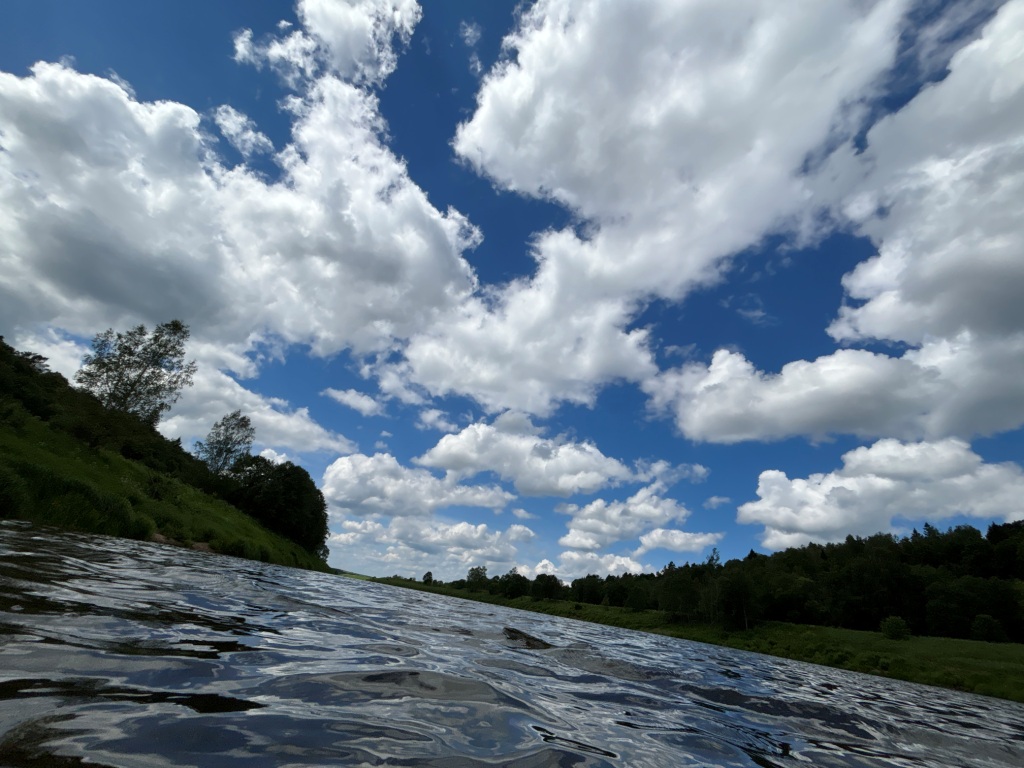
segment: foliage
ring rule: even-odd
[[[487,570],[486,566],[475,566],[468,570],[466,581],[467,587],[472,591],[486,591],[488,587]]]
[[[911,634],[910,627],[902,617],[894,616],[889,616],[880,622],[880,632],[886,639],[893,640],[905,640],[909,638]]]
[[[76,382],[84,389],[95,395],[106,408],[134,414],[147,424],[154,425],[179,397],[182,389],[191,385],[196,368],[195,362],[184,363],[184,348],[189,335],[189,328],[177,319],[156,326],[151,335],[142,324],[122,333],[109,329],[95,336],[92,341],[93,352],[83,357],[83,366],[75,376]]]
[[[423,584],[428,585],[433,584],[434,580],[433,575],[431,571],[428,571],[423,575],[422,580]]]
[[[295,542],[309,553],[325,561],[328,553],[325,542],[328,534],[326,501],[305,469],[287,461],[277,465],[262,456],[245,455],[231,467],[231,474],[239,486],[230,499],[240,508],[271,530]]]
[[[207,465],[213,473],[224,474],[238,461],[249,454],[255,435],[255,431],[248,416],[243,415],[240,410],[235,410],[217,421],[207,436],[206,441],[197,441],[194,448],[195,455]]]
[[[205,543],[215,551],[292,566],[324,570],[324,564],[298,546],[268,530],[223,500],[237,487],[233,479],[211,473],[206,465],[133,415],[105,408],[91,393],[71,387],[61,374],[46,371],[45,361],[16,351],[0,339],[0,516],[81,531],[144,539],[158,533],[185,545]]]

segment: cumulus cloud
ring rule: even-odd
[[[256,42],[250,29],[242,29],[234,38],[234,57],[237,62],[261,66],[265,64],[276,70],[293,87],[300,85],[301,81],[325,72],[357,83],[379,84],[394,70],[397,62],[395,43],[406,46],[421,15],[421,9],[415,0],[351,0],[341,3],[324,0],[299,0],[296,9],[303,28],[288,32],[292,25],[278,25],[279,34]]]
[[[433,408],[426,408],[419,412],[416,426],[420,429],[429,429],[444,432],[454,432],[458,431],[457,425],[450,421],[445,413],[439,409]]]
[[[659,375],[644,384],[655,408],[668,408],[687,437],[717,442],[848,433],[868,437],[897,436],[905,439],[987,435],[1024,425],[1024,394],[1015,384],[1024,372],[1024,271],[1024,232],[1018,224],[1019,202],[1024,196],[1024,147],[1019,130],[1024,118],[1024,58],[1018,33],[1024,20],[1024,2],[1005,3],[975,41],[961,48],[949,61],[950,75],[923,90],[901,110],[880,120],[867,134],[863,153],[850,145],[835,152],[813,183],[822,199],[835,198],[837,219],[872,240],[879,250],[842,279],[848,299],[827,331],[840,343],[855,344],[880,340],[910,346],[899,356],[846,348],[812,361],[793,361],[776,373],[758,371],[741,353],[720,349],[708,364],[690,363]]]
[[[325,470],[322,487],[326,500],[338,514],[368,516],[389,515],[399,517],[428,516],[436,510],[451,507],[480,507],[500,510],[516,497],[497,486],[461,485],[450,479],[439,479],[427,470],[403,467],[391,454],[377,453],[372,456],[354,454],[337,459]]]
[[[527,416],[516,413],[505,413],[491,424],[475,423],[454,434],[446,435],[432,448],[414,461],[422,466],[445,470],[448,477],[455,480],[467,478],[485,472],[493,472],[503,479],[512,482],[519,493],[530,496],[568,496],[578,493],[592,493],[602,488],[632,480],[634,476],[630,469],[617,460],[606,456],[592,443],[543,438]]]
[[[566,504],[560,511],[571,516],[568,533],[559,539],[559,545],[573,549],[595,551],[620,541],[635,538],[644,531],[657,526],[662,526],[671,521],[682,522],[689,516],[689,511],[676,500],[662,496],[664,485],[656,482],[639,490],[625,501],[609,501],[597,499],[584,506]]]
[[[293,408],[287,401],[266,397],[247,389],[225,373],[210,365],[200,365],[192,387],[185,390],[168,418],[159,424],[160,432],[170,438],[181,438],[184,444],[195,438],[205,438],[214,423],[228,413],[239,410],[249,417],[255,430],[255,444],[280,452],[286,450],[293,453],[325,452],[330,453],[349,453],[357,449],[355,444],[344,436],[325,428],[313,419],[306,407]]]
[[[364,416],[374,416],[384,414],[384,405],[367,394],[352,389],[342,390],[327,388],[321,394],[329,397],[339,403],[355,410]]]
[[[649,1],[640,5],[544,0],[531,6],[503,44],[510,57],[485,76],[472,117],[458,127],[453,147],[462,159],[499,187],[556,202],[574,211],[583,226],[539,233],[534,240],[535,274],[459,306],[433,327],[413,337],[393,375],[419,384],[432,395],[468,394],[493,412],[512,408],[546,416],[561,401],[593,406],[598,388],[612,381],[640,382],[656,373],[647,329],[629,327],[639,311],[653,297],[680,299],[695,287],[716,280],[732,254],[791,224],[811,194],[801,171],[809,153],[856,130],[857,103],[870,95],[878,77],[894,60],[903,2],[896,0],[867,4],[845,0],[767,4],[743,0],[686,3]],[[643,56],[637,55],[636,40],[644,40]]]
[[[417,578],[428,570],[438,579],[449,580],[465,578],[468,568],[483,565],[493,574],[503,573],[515,566],[521,547],[535,537],[534,531],[517,523],[504,530],[492,530],[485,524],[475,525],[467,522],[408,518],[394,518],[386,525],[374,520],[344,520],[338,525],[341,531],[330,536],[331,564],[357,572],[384,571]]]
[[[641,546],[633,553],[633,557],[639,557],[654,549],[664,549],[676,552],[684,552],[695,553],[716,544],[724,537],[724,533],[697,533],[671,529],[656,528],[640,537]]]
[[[740,523],[765,525],[761,543],[772,550],[802,545],[810,541],[823,542],[841,540],[848,534],[865,535],[895,529],[894,520],[929,521],[960,515],[1011,521],[1024,519],[1019,501],[1024,493],[1024,471],[1016,463],[985,463],[964,441],[952,438],[938,441],[905,443],[889,438],[845,453],[841,470],[792,479],[779,470],[768,470],[760,474],[757,492],[759,499],[739,506],[737,519]]]
[[[589,574],[608,575],[621,575],[625,573],[637,574],[651,571],[650,566],[646,566],[627,556],[610,554],[600,555],[594,552],[580,552],[571,550],[562,553],[559,557],[559,566],[556,574],[564,581],[571,581]]]
[[[218,127],[230,143],[247,159],[256,153],[269,152],[273,150],[273,144],[267,136],[257,130],[255,123],[244,114],[227,105],[221,105],[214,113],[214,119]]]

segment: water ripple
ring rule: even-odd
[[[833,766],[996,767],[1024,765],[1024,706],[693,643],[400,590],[390,587],[151,544],[51,532],[15,523],[0,523],[0,763],[20,768],[98,766],[409,766],[546,768],[550,766]]]

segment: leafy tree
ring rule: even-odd
[[[481,591],[488,589],[488,583],[487,570],[486,566],[476,566],[470,568],[467,574],[467,587],[473,591]]]
[[[508,572],[500,577],[498,586],[500,593],[511,599],[523,596],[530,594],[532,585],[529,579],[521,574],[514,567]]]
[[[563,590],[562,582],[554,575],[541,573],[536,576],[531,588],[531,596],[537,599],[558,599],[562,596]]]
[[[910,636],[910,628],[906,621],[901,617],[895,616],[889,616],[880,622],[880,631],[885,638],[893,640],[907,640]]]
[[[249,454],[255,435],[255,431],[248,416],[243,415],[239,409],[216,421],[205,442],[197,441],[195,445],[195,455],[205,463],[215,473],[224,474],[240,459]]]
[[[92,342],[93,352],[83,357],[83,368],[76,373],[75,380],[84,389],[92,393],[108,408],[134,414],[146,423],[155,426],[161,416],[179,397],[182,389],[191,385],[196,369],[195,361],[184,363],[184,349],[190,329],[178,319],[156,326],[151,335],[142,324],[122,333],[109,329],[95,336]]]
[[[275,464],[261,456],[246,455],[236,462],[231,471],[240,486],[231,500],[241,509],[271,530],[294,541],[307,551],[325,560],[329,552],[325,543],[328,534],[326,501],[306,470],[290,462]]]

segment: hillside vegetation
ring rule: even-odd
[[[207,465],[183,449],[179,441],[165,439],[152,424],[130,413],[108,408],[90,393],[72,387],[62,375],[49,371],[44,358],[15,350],[0,339],[0,518],[21,519],[78,531],[108,534],[144,540],[163,537],[185,545],[199,545],[220,553],[310,569],[328,570],[322,556],[322,541],[304,546],[280,532],[295,533],[285,498],[274,498],[270,490],[282,495],[302,470],[294,465],[275,471],[276,484],[267,486],[212,472]],[[265,470],[259,460],[254,462],[258,471]]]

